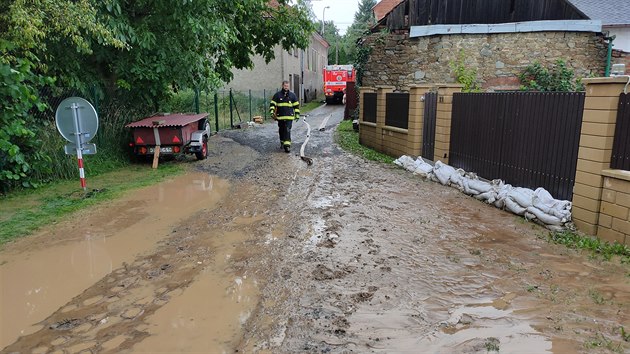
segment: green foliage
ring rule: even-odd
[[[450,61],[449,65],[456,79],[456,81],[464,86],[462,89],[463,92],[480,92],[481,88],[478,83],[477,76],[477,72],[475,68],[470,68],[466,67],[465,62],[465,54],[463,50],[461,50],[457,61]]]
[[[568,68],[564,60],[559,59],[549,68],[545,68],[538,61],[530,65],[523,70],[518,76],[522,84],[521,89],[525,91],[556,92],[567,92],[584,91],[584,86],[579,78],[575,79],[573,70]]]
[[[267,0],[249,0],[231,1],[215,0],[183,1],[174,6],[172,1],[78,0],[0,0],[0,97],[3,107],[0,117],[0,192],[19,186],[34,186],[34,173],[40,181],[73,174],[66,167],[69,156],[59,156],[60,142],[47,124],[29,115],[46,107],[37,95],[54,80],[56,85],[73,89],[79,93],[94,92],[94,100],[109,99],[106,110],[98,109],[101,127],[95,141],[99,146],[99,153],[88,158],[96,164],[85,165],[87,170],[103,171],[120,165],[126,156],[125,148],[128,132],[123,125],[149,112],[158,111],[159,103],[181,88],[212,88],[231,78],[231,68],[252,68],[254,55],[259,54],[268,61],[273,58],[275,46],[279,44],[285,49],[307,47],[312,27],[304,0],[289,6],[290,0],[281,0],[272,7]],[[47,145],[37,150],[41,138],[47,139]],[[51,105],[45,113],[48,120],[55,108]],[[53,95],[45,99],[57,99],[63,95]]]
[[[626,263],[630,261],[630,248],[625,245],[617,243],[612,244],[601,240],[597,238],[582,236],[570,231],[565,231],[563,232],[555,232],[548,235],[549,240],[557,244],[561,244],[571,248],[589,250],[594,254],[601,255],[605,260],[609,260],[614,256],[620,256],[622,262]]]
[[[348,29],[344,37],[344,49],[351,63],[359,66],[362,53],[360,54],[361,46],[356,43],[365,35],[368,34],[371,27],[375,25],[375,21],[372,10],[373,6],[378,2],[375,0],[361,0],[359,3],[359,7],[354,17],[354,21]]]
[[[361,46],[357,49],[355,60],[356,80],[358,86],[361,86],[363,82],[363,78],[366,68],[368,60],[372,50],[372,47],[366,46]]]
[[[12,63],[5,60],[0,61],[0,101],[3,107],[0,111],[0,193],[4,193],[10,189],[19,186],[27,187],[34,186],[38,183],[32,178],[33,171],[43,168],[49,168],[47,164],[50,160],[46,155],[42,154],[39,148],[41,142],[37,138],[38,127],[35,121],[26,113],[32,109],[44,109],[45,105],[39,100],[34,87],[45,83],[50,80],[32,72],[33,63],[27,59],[14,59]],[[0,50],[4,49],[9,44],[0,40]]]
[[[364,146],[359,143],[359,134],[353,130],[352,123],[350,120],[343,120],[338,126],[335,137],[336,142],[345,150],[355,154],[368,160],[386,163],[391,163],[395,160],[390,156],[386,155]]]
[[[346,47],[344,44],[344,38],[340,35],[338,30],[333,21],[326,21],[324,24],[324,37],[330,45],[328,52],[328,64],[351,64],[351,60],[346,51]]]

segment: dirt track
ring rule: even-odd
[[[80,216],[93,227],[90,234],[72,222],[54,226],[35,236],[8,246],[0,255],[3,294],[1,331],[3,352],[194,352],[345,353],[349,352],[416,353],[554,353],[630,351],[630,343],[623,340],[620,329],[630,332],[630,269],[617,261],[603,262],[545,242],[546,230],[468,197],[454,189],[420,179],[396,167],[368,162],[340,151],[332,142],[333,129],[341,119],[342,107],[322,107],[308,118],[313,132],[305,153],[314,158],[314,166],[307,166],[295,153],[286,154],[280,150],[275,127],[271,124],[222,134],[211,139],[211,157],[206,161],[191,164],[197,172],[172,182],[172,192],[165,186],[145,191],[163,197],[148,203],[146,195],[131,196]],[[34,289],[46,279],[53,280],[38,289],[49,294],[34,307]],[[299,144],[304,140],[304,122],[294,124],[293,141]],[[90,268],[76,267],[78,254],[90,254]],[[9,306],[27,321],[9,320]],[[65,249],[72,258],[66,266],[58,256]],[[39,273],[41,280],[29,283],[28,272]],[[328,115],[332,115],[323,131],[317,130]],[[25,271],[24,264],[41,265]],[[15,294],[5,290],[16,283]]]

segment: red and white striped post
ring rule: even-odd
[[[82,157],[81,148],[77,147],[77,152],[78,164],[79,170],[81,187],[85,190],[86,190],[86,183]]]
[[[84,168],[83,164],[82,151],[83,142],[78,110],[80,106],[76,103],[72,103],[71,107],[73,114],[75,125],[76,152],[77,155],[81,186],[84,191],[86,190],[86,184]]]

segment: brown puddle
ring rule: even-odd
[[[113,270],[154,249],[159,241],[170,235],[172,227],[182,220],[205,208],[213,208],[227,193],[229,186],[228,182],[205,174],[192,173],[140,190],[106,207],[101,207],[80,217],[79,224],[62,224],[12,244],[0,256],[0,283],[2,287],[0,301],[0,349],[12,343],[20,336],[39,330],[38,323]]]
[[[226,270],[236,246],[246,240],[248,236],[240,232],[227,232],[220,237],[212,265],[205,268],[189,288],[185,289],[181,295],[176,296],[145,321],[149,325],[145,330],[150,333],[149,337],[133,347],[133,352],[203,352],[214,353],[227,352],[235,345],[228,340],[239,337],[242,326],[249,317],[258,301],[258,285],[255,276]],[[241,225],[244,221],[240,218],[234,222]],[[250,224],[256,218],[249,220]]]

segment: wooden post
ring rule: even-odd
[[[154,132],[155,143],[156,145],[154,151],[154,155],[152,167],[155,170],[158,166],[160,151],[161,143],[160,139],[158,126],[163,123],[164,123],[164,120],[157,120],[159,121],[154,121],[152,122],[154,126],[153,130]]]

